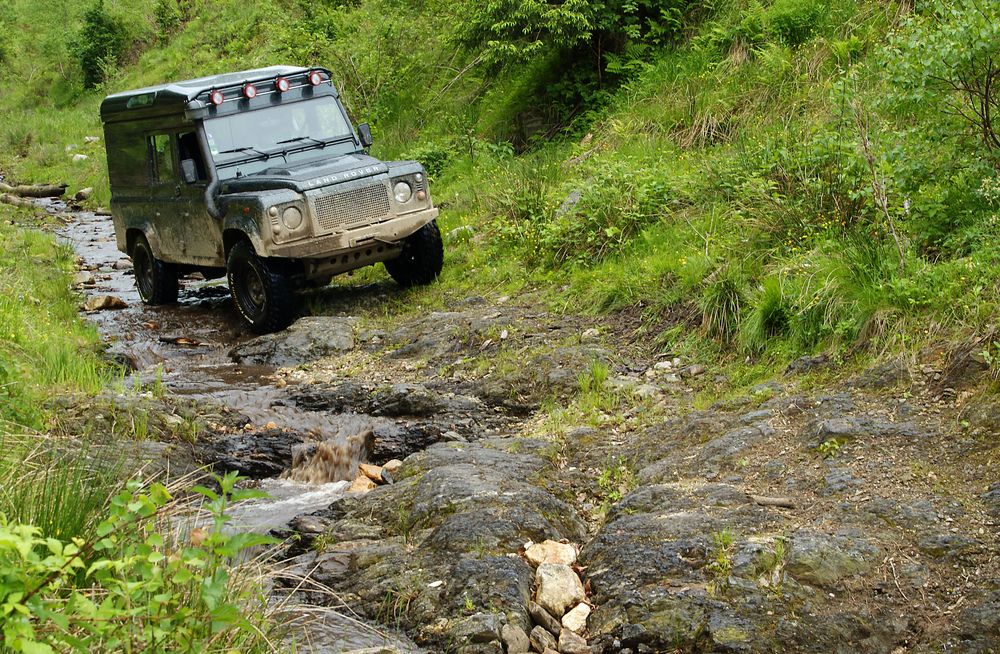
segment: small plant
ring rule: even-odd
[[[578,383],[581,394],[597,393],[604,390],[606,383],[608,379],[610,370],[607,364],[599,360],[593,360],[586,371],[578,376]]]
[[[773,540],[770,550],[762,552],[755,563],[754,570],[760,584],[776,592],[780,591],[783,575],[783,571],[787,555],[788,544],[785,538],[779,536]]]
[[[845,442],[837,438],[832,438],[821,443],[818,447],[820,454],[825,458],[835,458],[842,448]]]
[[[637,483],[636,474],[631,464],[624,459],[616,457],[608,462],[597,478],[597,483],[600,495],[603,499],[605,504],[608,505],[619,502],[627,493],[634,489]]]
[[[712,534],[713,550],[711,560],[706,567],[713,579],[713,588],[715,593],[721,593],[728,587],[732,569],[732,554],[736,539],[735,533],[727,527]]]

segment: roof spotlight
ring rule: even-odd
[[[308,75],[308,79],[309,83],[313,86],[318,86],[324,81],[322,73],[319,71],[313,70]]]
[[[290,83],[288,79],[284,77],[279,77],[275,80],[274,85],[276,90],[281,93],[287,92],[290,88]]]
[[[252,99],[257,96],[257,88],[252,84],[247,83],[243,85],[242,92],[243,96],[247,99]]]
[[[218,106],[222,104],[225,98],[223,92],[217,89],[213,89],[210,93],[209,97],[211,104]]]

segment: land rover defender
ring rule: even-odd
[[[367,124],[353,126],[326,69],[278,66],[179,82],[110,95],[101,104],[112,200],[111,211],[119,249],[132,258],[138,291],[144,303],[154,305],[177,301],[179,276],[198,272],[210,279],[226,276],[236,308],[252,332],[263,333],[284,329],[295,316],[294,290],[328,283],[334,275],[381,262],[401,286],[432,283],[442,269],[443,249],[425,169],[415,161],[383,162],[366,154],[373,138]]]

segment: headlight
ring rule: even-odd
[[[285,209],[282,214],[282,221],[286,228],[290,230],[296,230],[302,225],[303,219],[303,214],[297,207],[291,206]]]
[[[409,184],[403,181],[400,181],[394,185],[393,190],[395,200],[401,204],[408,202],[412,195],[412,190]]]

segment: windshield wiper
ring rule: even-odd
[[[218,152],[219,155],[224,154],[232,153],[253,152],[261,156],[266,160],[270,157],[270,154],[257,149],[252,147],[238,147],[236,148],[230,149]]]
[[[277,141],[275,145],[279,145],[308,140],[318,144],[321,148],[327,146],[327,141],[322,140],[309,136],[301,136],[279,141]]]

